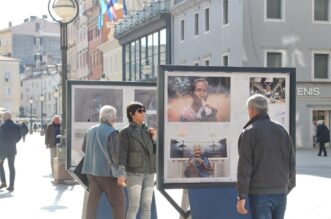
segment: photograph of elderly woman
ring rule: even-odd
[[[230,77],[209,77],[177,76],[168,76],[168,95],[167,114],[168,122],[230,122]]]

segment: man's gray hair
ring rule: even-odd
[[[105,122],[109,123],[109,121],[115,121],[116,116],[117,112],[115,108],[112,106],[108,105],[104,105],[100,110],[100,114],[99,119],[100,122],[105,123]]]
[[[261,114],[269,112],[268,111],[268,106],[269,102],[267,98],[263,95],[259,94],[255,94],[248,98],[247,102],[247,106],[253,108],[257,114]]]

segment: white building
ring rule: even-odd
[[[331,43],[330,39],[331,31],[331,19],[330,0],[323,1],[313,0],[267,0],[245,1],[213,0],[200,0],[196,1],[184,0],[174,0],[172,7],[173,23],[172,64],[203,65],[250,67],[296,67],[296,89],[297,94],[296,103],[296,146],[301,147],[312,147],[313,127],[313,120],[325,120],[326,125],[330,128],[331,120],[331,67],[330,63],[331,51]],[[297,12],[300,5],[300,13]]]
[[[21,99],[22,105],[24,108],[24,117],[30,117],[32,112],[32,117],[38,120],[41,118],[41,111],[43,111],[43,119],[47,122],[49,122],[53,115],[60,113],[60,98],[55,98],[54,93],[57,89],[61,79],[57,69],[48,67],[48,71],[43,71],[41,75],[40,72],[36,72],[32,75],[22,79],[22,84],[21,91],[22,89]],[[30,100],[33,100],[31,105]],[[40,97],[43,96],[43,98]]]
[[[13,119],[14,119],[19,116],[20,112],[20,88],[19,65],[19,60],[2,56],[0,56],[0,107],[4,108],[8,110],[12,113]]]

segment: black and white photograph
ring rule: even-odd
[[[73,90],[74,94],[75,112],[74,116],[75,118],[75,122],[99,122],[99,113],[102,106],[106,105],[110,105],[114,106],[117,111],[117,122],[122,122],[123,100],[123,89],[102,89],[90,88],[77,88]]]
[[[155,111],[157,108],[157,103],[156,90],[147,90],[135,89],[135,100],[143,104],[144,105],[147,112],[150,111]]]

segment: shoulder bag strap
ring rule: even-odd
[[[96,132],[96,138],[99,146],[103,153],[109,164],[109,167],[112,163],[108,155],[107,154],[107,153],[104,148],[103,148],[99,138],[98,128]]]

